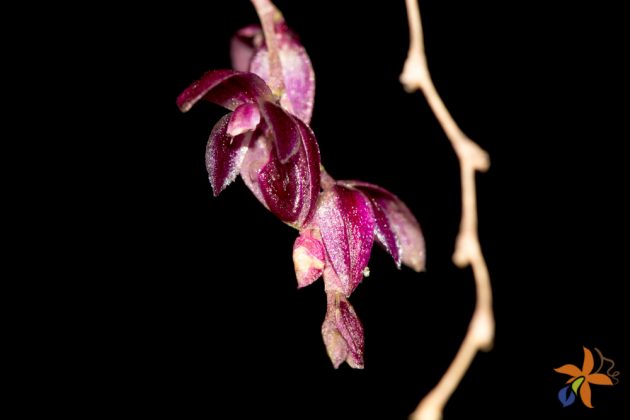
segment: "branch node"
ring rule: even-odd
[[[492,308],[492,293],[488,271],[480,245],[477,230],[477,216],[475,171],[485,172],[489,169],[490,161],[488,153],[464,134],[454,120],[434,86],[427,66],[420,13],[417,0],[406,0],[406,4],[410,31],[410,48],[400,79],[406,91],[412,92],[418,89],[422,91],[428,103],[451,143],[460,162],[462,202],[462,217],[452,261],[460,268],[471,265],[475,281],[477,304],[466,335],[453,361],[439,382],[428,395],[424,397],[411,417],[414,420],[438,420],[442,418],[443,408],[462,379],[479,350],[489,351],[493,344],[495,325]]]

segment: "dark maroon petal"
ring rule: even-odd
[[[260,122],[260,113],[257,104],[246,103],[239,106],[231,115],[227,130],[228,134],[232,136],[236,136],[245,132],[254,130]]]
[[[308,225],[311,221],[315,214],[320,191],[320,177],[321,171],[319,147],[315,135],[309,126],[301,120],[296,119],[300,134],[299,160],[301,183],[303,187],[304,203],[299,219],[299,227]]]
[[[298,288],[302,288],[311,284],[321,276],[324,268],[325,258],[325,252],[321,240],[314,236],[314,231],[311,229],[305,229],[295,241],[293,249],[293,258],[296,275],[298,282]]]
[[[259,25],[249,25],[237,31],[231,40],[231,46],[230,50],[233,69],[239,71],[250,71],[250,63],[256,51],[262,43],[263,39],[262,30]]]
[[[390,192],[376,185],[367,183],[360,181],[343,181],[342,184],[356,188],[364,192],[371,200],[376,205],[381,208],[387,218],[390,229],[395,235],[400,246],[400,259],[403,263],[416,271],[423,271],[425,267],[425,244],[423,235],[419,224],[416,219],[406,205],[396,196]],[[395,253],[391,252],[391,244],[380,238],[377,232],[378,242],[396,258]]]
[[[322,333],[327,351],[336,369],[344,360],[353,368],[363,369],[364,365],[363,361],[364,347],[364,333],[362,325],[353,308],[342,294],[336,293],[327,293],[327,311],[325,320],[322,329]]]
[[[272,100],[273,96],[270,90],[264,81],[258,76],[253,73],[240,72],[231,70],[215,70],[208,72],[200,79],[188,87],[177,99],[177,104],[182,112],[186,112],[196,103],[200,100],[204,99],[225,107],[231,110],[235,110],[238,106],[244,103],[255,103],[259,100]]]
[[[284,164],[281,163],[276,154],[272,152],[269,161],[260,171],[258,179],[258,183],[265,201],[270,211],[283,221],[290,224],[297,222],[302,207],[304,203],[301,192],[300,177],[300,169],[296,161],[297,157]]]
[[[285,91],[281,94],[280,103],[300,119],[307,123],[311,120],[315,91],[315,76],[309,56],[296,38],[285,34],[278,38],[279,56],[282,68]],[[269,55],[266,47],[262,47],[256,53],[251,61],[250,71],[260,76],[269,84],[270,79],[269,68]]]
[[[271,153],[267,164],[259,170],[258,186],[268,208],[283,221],[292,225],[299,229],[306,225],[311,220],[315,210],[319,191],[320,163],[319,150],[313,133],[304,123],[286,114],[285,115],[295,123],[297,138],[297,151],[286,163],[282,163],[276,153]],[[280,109],[276,105],[275,110]],[[277,145],[276,141],[271,143]]]
[[[279,106],[268,101],[260,102],[260,110],[270,132],[270,137],[274,142],[274,148],[281,163],[286,163],[291,157],[295,155],[298,149],[300,141],[300,135],[298,126],[296,121]]]
[[[343,296],[339,296],[339,303],[338,324],[340,333],[348,345],[348,354],[347,363],[354,368],[363,368],[364,336],[364,331],[362,325],[355,312],[353,307],[349,303]]]
[[[206,150],[206,164],[209,175],[210,182],[215,196],[218,196],[221,191],[234,180],[239,173],[241,164],[249,145],[251,135],[250,133],[234,137],[230,136],[227,132],[227,128],[232,114],[230,113],[221,118],[214,127],[210,135]]]
[[[359,191],[349,189],[342,186],[336,186],[330,190],[323,193],[320,199],[315,219],[320,228],[323,242],[330,262],[341,283],[344,294],[349,296],[362,279],[364,270],[369,259],[374,237],[374,217],[369,200]]]

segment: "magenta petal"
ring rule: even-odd
[[[285,89],[280,98],[281,104],[300,119],[307,123],[311,120],[315,91],[315,76],[309,56],[296,38],[287,34],[279,38],[279,55],[282,67]],[[269,55],[267,49],[264,47],[258,50],[251,61],[250,71],[257,74],[269,84],[270,79],[269,70]]]
[[[290,119],[296,123],[297,133],[297,151],[286,163],[282,163],[276,153],[271,153],[267,164],[259,170],[258,185],[267,206],[281,220],[298,228],[305,226],[311,219],[314,214],[319,192],[320,164],[319,150],[313,133],[304,123],[287,115]]]
[[[246,103],[239,106],[232,114],[227,129],[227,133],[232,136],[236,136],[245,132],[254,130],[260,122],[260,114],[257,104]]]
[[[249,25],[237,31],[231,40],[230,50],[233,69],[239,71],[250,71],[250,63],[258,47],[262,44],[263,37],[261,27],[258,25]]]
[[[286,163],[288,159],[295,155],[299,146],[300,135],[298,126],[296,121],[279,106],[267,101],[260,103],[260,110],[270,132],[270,136],[274,141],[275,150],[282,164]]]
[[[368,190],[363,189],[365,194],[371,202],[375,220],[375,234],[377,242],[392,256],[398,268],[400,268],[402,255],[401,245],[398,236],[392,227],[388,217],[378,200],[377,200],[370,195]],[[339,181],[339,184],[354,188],[356,185],[359,190],[360,188],[355,181]]]
[[[332,266],[340,281],[344,293],[349,296],[362,279],[364,270],[369,259],[374,237],[374,217],[369,201],[361,192],[340,186],[336,186],[330,190],[322,193],[315,218],[320,228],[322,239]]]
[[[195,82],[182,92],[177,99],[177,104],[182,112],[186,112],[196,103],[200,100],[204,99],[225,107],[231,110],[235,110],[238,106],[244,103],[255,103],[259,100],[272,100],[273,96],[270,90],[264,81],[258,76],[253,73],[240,72],[231,70],[214,70],[206,73],[202,78]]]
[[[298,288],[302,288],[311,284],[321,276],[323,271],[325,260],[325,253],[322,242],[314,236],[314,232],[310,229],[305,229],[295,241],[293,249],[293,258],[296,275],[298,282]]]
[[[342,294],[334,293],[329,293],[327,296],[327,311],[325,320],[322,329],[322,333],[327,350],[330,358],[336,369],[344,360],[353,368],[363,369],[364,365],[363,361],[364,345],[364,333],[362,325],[353,308]]]
[[[211,132],[206,149],[206,164],[209,175],[210,182],[215,196],[218,196],[221,191],[234,180],[239,173],[241,163],[247,151],[250,140],[251,134],[247,134],[235,137],[230,136],[227,132],[230,118],[234,114],[227,114],[218,121]]]
[[[397,239],[400,246],[400,257],[403,263],[418,272],[425,270],[425,241],[419,223],[405,204],[396,196],[390,192],[376,185],[358,181],[344,181],[343,184],[356,188],[364,192],[370,198],[372,202],[379,206],[387,217],[389,224]],[[396,261],[395,254],[391,252],[388,244],[380,238],[377,233],[377,239],[382,246],[391,253]]]

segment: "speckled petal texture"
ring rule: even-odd
[[[276,33],[278,37],[279,56],[282,67],[285,90],[280,99],[280,103],[300,119],[307,123],[311,121],[315,91],[315,77],[310,58],[294,33],[287,28],[285,24],[281,23],[276,25]],[[269,55],[267,49],[263,45],[255,54],[251,61],[250,71],[257,74],[268,83],[270,79],[269,70]]]
[[[408,208],[400,199],[390,192],[376,185],[367,183],[360,181],[343,181],[343,184],[356,188],[364,192],[371,200],[374,206],[378,206],[387,217],[389,226],[395,235],[400,246],[400,258],[402,263],[419,272],[425,270],[425,241],[419,224],[416,219]],[[377,228],[377,240],[385,249],[391,253],[395,260],[397,260],[395,253],[391,251],[391,245],[387,243],[387,238],[384,234],[382,240]]]
[[[240,105],[244,103],[255,103],[259,100],[273,100],[273,96],[265,81],[258,76],[252,73],[239,72],[232,70],[214,70],[206,73],[202,78],[195,82],[180,94],[177,100],[177,104],[182,112],[186,112],[196,103],[202,99],[215,103],[231,110],[235,110]]]
[[[233,114],[227,114],[219,120],[212,130],[207,144],[206,153],[206,165],[214,196],[218,196],[221,191],[234,180],[239,173],[241,165],[249,145],[251,134],[245,134],[235,137],[230,136],[227,132],[227,128],[230,120]]]
[[[353,368],[363,369],[364,365],[363,359],[364,347],[364,334],[363,327],[353,308],[342,294],[332,293],[327,294],[327,313],[322,328],[322,334],[328,354],[335,368],[338,368],[344,360]]]
[[[349,296],[363,278],[363,270],[366,266],[369,259],[374,237],[374,218],[370,202],[361,192],[349,189],[342,186],[335,186],[330,190],[322,193],[315,219],[320,228],[323,242],[325,246],[328,258],[341,283],[341,287],[346,296]]]
[[[268,163],[260,169],[258,179],[258,186],[267,207],[278,217],[283,221],[299,229],[310,221],[314,213],[319,192],[320,164],[319,150],[313,133],[304,123],[285,113],[281,112],[276,116],[282,115],[284,126],[287,118],[292,123],[297,146],[295,153],[284,164],[280,159],[277,153],[271,152]],[[267,123],[276,123],[275,118],[268,118],[265,112],[262,113]],[[282,133],[282,129],[270,129],[273,134]],[[275,148],[278,144],[277,137],[272,143]],[[282,111],[278,106],[268,108]],[[285,143],[289,140],[281,140]]]

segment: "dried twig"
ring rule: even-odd
[[[462,197],[462,217],[453,257],[454,264],[462,268],[471,265],[476,285],[477,303],[466,335],[454,360],[438,384],[420,403],[411,417],[414,420],[429,420],[440,419],[445,405],[468,369],[477,351],[491,349],[494,335],[494,320],[492,308],[492,293],[488,271],[478,239],[476,197],[475,171],[486,171],[490,164],[488,154],[464,134],[453,119],[436,90],[428,69],[424,48],[423,33],[419,8],[416,0],[406,0],[410,32],[410,47],[400,80],[407,92],[421,90],[451,143],[460,162]]]

